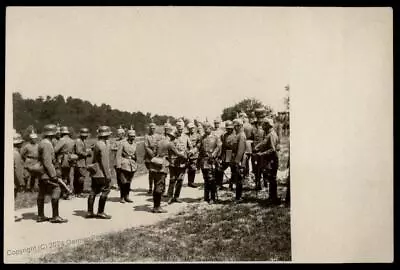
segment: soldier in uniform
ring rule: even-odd
[[[245,153],[246,149],[246,137],[243,130],[243,122],[239,119],[234,119],[233,123],[235,131],[235,139],[233,147],[233,161],[234,165],[233,166],[234,170],[232,172],[233,181],[236,186],[236,201],[237,203],[241,202],[242,198],[243,180],[245,171],[246,157]]]
[[[262,142],[255,145],[255,149],[258,154],[261,167],[263,175],[264,183],[265,188],[268,181],[268,188],[269,196],[268,200],[273,204],[279,204],[280,201],[277,195],[277,182],[276,178],[279,165],[278,150],[279,152],[279,142],[278,137],[273,127],[274,125],[271,119],[266,119],[263,123],[263,127],[266,133],[266,135]]]
[[[87,159],[91,154],[91,150],[87,144],[87,139],[89,135],[89,130],[86,128],[82,128],[80,131],[80,137],[76,139],[75,144],[75,153],[78,157],[74,171],[74,192],[77,197],[83,197],[83,192],[85,179],[87,175]]]
[[[217,186],[221,189],[223,189],[223,178],[225,170],[229,167],[233,173],[234,168],[232,160],[234,148],[236,137],[236,135],[234,131],[234,127],[232,121],[228,120],[225,124],[226,131],[221,138],[222,145],[221,148],[220,157],[218,161],[219,165],[218,164],[218,169],[216,173],[216,178]],[[231,178],[229,185],[230,188],[233,189],[233,184],[232,182],[233,178]]]
[[[31,134],[29,134],[29,142],[24,145],[21,149],[21,155],[22,159],[24,162],[24,167],[27,173],[26,183],[25,188],[26,186],[26,191],[31,192],[32,192],[35,187],[35,185],[38,180],[40,176],[33,168],[38,165],[38,137],[36,133],[32,130]]]
[[[50,220],[44,214],[44,203],[46,194],[51,196],[52,213],[53,215],[49,222],[56,223],[64,223],[68,220],[59,216],[59,202],[61,191],[60,186],[58,182],[58,177],[55,166],[56,164],[55,152],[53,147],[52,140],[56,134],[56,126],[51,124],[44,127],[44,137],[39,144],[38,150],[39,154],[39,161],[43,169],[43,173],[39,181],[39,191],[37,200],[38,210],[38,217],[37,222],[42,222]]]
[[[213,134],[221,139],[221,138],[224,133],[223,127],[222,129],[220,125],[221,124],[221,120],[218,118],[214,120],[214,127],[212,132]]]
[[[102,219],[111,219],[111,216],[104,212],[107,199],[109,192],[110,194],[111,175],[110,152],[110,144],[108,143],[108,139],[111,134],[110,128],[107,126],[101,126],[98,130],[98,139],[94,147],[93,154],[93,161],[89,168],[91,172],[91,176],[92,180],[91,186],[92,190],[88,198],[88,213],[86,218],[93,218],[97,217]],[[94,214],[93,210],[95,198],[99,193],[100,195],[98,206],[98,211],[97,216]]]
[[[155,123],[150,123],[149,128],[149,133],[145,136],[144,141],[145,155],[144,159],[146,168],[149,172],[149,187],[148,194],[152,194],[154,179],[154,172],[150,169],[151,159],[155,156],[156,150],[157,141],[161,138],[160,137],[159,135],[155,133],[156,126]]]
[[[53,135],[52,141],[53,147],[55,147],[60,139],[61,137],[61,128],[58,123],[56,127],[56,133],[54,137]]]
[[[137,146],[135,141],[136,135],[135,130],[131,129],[127,131],[128,135],[127,140],[124,140],[119,146],[116,156],[116,167],[120,172],[120,180],[119,184],[120,190],[120,203],[124,203],[126,202],[131,203],[133,202],[129,197],[131,187],[131,183],[133,179],[135,173],[137,169]]]
[[[70,133],[67,126],[62,126],[60,132],[62,137],[60,139],[57,143],[54,149],[59,168],[60,168],[62,180],[69,186],[72,188],[73,182],[73,170],[74,160],[72,160],[72,155],[74,151],[75,145],[74,140],[70,137]],[[63,189],[60,196],[64,199],[70,199],[69,195]]]
[[[188,157],[189,160],[188,165],[188,186],[194,188],[198,187],[194,184],[194,182],[196,173],[198,165],[199,149],[200,143],[200,139],[201,139],[199,134],[195,132],[195,125],[192,123],[188,123],[188,136],[193,148],[190,151]]]
[[[156,148],[155,155],[151,160],[150,165],[150,169],[153,173],[154,178],[153,201],[154,205],[153,212],[156,213],[162,213],[167,212],[161,208],[161,200],[162,194],[165,189],[165,180],[168,174],[169,158],[172,155],[180,157],[184,159],[186,156],[182,153],[178,151],[172,141],[175,139],[175,134],[173,130],[168,127],[165,132],[165,136],[162,136],[157,142]]]
[[[196,128],[196,132],[200,135],[198,136],[203,137],[204,133],[204,131],[203,126],[201,122],[197,117],[194,121],[194,122]]]
[[[182,158],[182,156],[171,153],[169,157],[170,161],[170,168],[169,166],[170,174],[170,180],[168,190],[169,203],[180,202],[179,198],[182,186],[186,168],[187,164],[187,156],[188,152],[192,149],[192,145],[190,140],[187,135],[183,133],[184,126],[184,122],[177,122],[176,125],[177,129],[176,136],[175,140],[173,142],[178,152],[182,154],[186,158]]]
[[[13,140],[13,146],[14,146],[13,150],[14,172],[14,201],[17,197],[18,192],[22,191],[25,184],[23,177],[24,164],[23,163],[20,153],[20,149],[23,142],[23,141],[20,134],[15,132],[14,131]],[[21,220],[23,218],[15,216],[14,215],[14,219],[16,222]]]
[[[243,130],[245,134],[246,138],[246,149],[245,153],[246,157],[245,172],[245,177],[249,177],[250,175],[250,162],[252,151],[252,135],[253,125],[250,124],[249,119],[245,113],[242,118],[243,122]]]
[[[255,110],[255,114],[257,118],[257,120],[255,124],[250,138],[253,142],[252,143],[252,156],[251,158],[252,162],[253,172],[255,176],[255,190],[261,190],[261,179],[262,175],[261,170],[260,155],[257,154],[257,152],[254,147],[265,139],[265,132],[263,128],[263,124],[265,116],[265,110],[262,108],[258,108]]]
[[[125,135],[125,130],[120,126],[117,130],[117,138],[113,141],[111,143],[111,152],[110,161],[116,177],[116,182],[118,183],[112,183],[111,187],[112,189],[116,189],[120,187],[121,178],[121,173],[119,169],[117,168],[116,157],[117,152],[121,144],[126,140]]]
[[[205,129],[205,134],[201,140],[199,150],[200,148],[200,165],[202,172],[204,180],[204,200],[212,204],[216,202],[217,189],[216,184],[216,169],[217,165],[216,160],[220,153],[221,148],[222,144],[220,137],[212,133],[211,129],[212,129],[211,125],[207,123],[204,127]]]

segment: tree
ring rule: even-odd
[[[78,98],[69,97],[65,100],[61,94],[54,97],[46,96],[46,98],[41,97],[34,99],[24,99],[20,93],[16,92],[13,95],[13,118],[14,128],[25,135],[29,134],[33,126],[38,133],[42,132],[43,126],[50,123],[68,126],[71,130],[78,132],[80,128],[84,127],[88,128],[94,134],[100,125],[108,125],[113,129],[122,126],[128,128],[133,125],[136,131],[139,136],[144,134],[146,126],[150,123],[152,119],[159,125],[163,125],[168,120],[174,124],[176,120],[174,117],[165,115],[160,116],[156,114],[153,118],[151,113],[134,112],[120,111],[116,109],[112,109],[110,105],[104,103],[98,106],[87,101],[84,101]]]
[[[223,114],[222,112],[221,119],[224,121],[228,120],[232,120],[237,117],[240,112],[244,112],[248,115],[249,115],[257,108],[258,108],[262,107],[266,109],[267,113],[268,114],[272,112],[272,108],[270,106],[266,105],[265,105],[260,101],[254,98],[247,98],[234,105],[227,108],[223,109]]]

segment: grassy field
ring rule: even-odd
[[[26,192],[18,193],[17,197],[15,201],[15,205],[14,207],[15,209],[19,209],[31,207],[36,205],[37,195],[37,191],[33,192]],[[143,141],[140,137],[138,140],[138,171],[136,172],[136,176],[138,176],[147,173],[147,170],[144,164],[144,146]],[[90,190],[91,181],[89,176],[87,176],[84,185],[84,192],[88,193]],[[116,183],[116,179],[114,174],[113,176],[112,183]],[[94,143],[94,139],[89,140],[89,145],[93,144]],[[46,197],[46,203],[50,202],[50,198]]]
[[[291,261],[290,214],[289,208],[279,207],[268,207],[256,202],[236,205],[230,204],[210,206],[203,203],[192,205],[185,211],[174,217],[161,222],[155,225],[129,229],[117,233],[113,233],[87,242],[80,246],[73,248],[65,248],[54,254],[50,254],[43,257],[39,260],[46,263],[55,262],[140,262],[149,261],[154,262],[163,261]]]

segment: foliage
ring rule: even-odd
[[[93,136],[100,125],[107,125],[111,127],[113,132],[120,126],[128,128],[133,125],[139,137],[146,132],[146,127],[152,120],[158,125],[162,125],[168,120],[173,124],[176,120],[174,117],[165,115],[157,115],[151,116],[151,113],[133,112],[129,112],[112,109],[111,106],[103,103],[99,106],[91,104],[89,101],[85,101],[78,98],[69,97],[66,99],[61,95],[53,97],[48,96],[45,98],[41,96],[35,99],[24,99],[20,93],[16,92],[13,95],[13,117],[14,128],[25,135],[33,128],[40,134],[43,130],[44,125],[51,123],[63,126],[67,126],[77,132],[83,127],[89,128]]]
[[[253,111],[254,113],[254,109],[261,107],[264,107],[267,111],[267,113],[272,113],[272,109],[269,105],[265,105],[260,101],[254,98],[247,98],[232,106],[228,107],[224,109],[222,114],[221,117],[223,121],[230,120],[232,120],[237,117],[237,114],[241,112],[245,112],[249,117]]]

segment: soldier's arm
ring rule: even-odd
[[[245,148],[246,148],[245,142],[246,140],[244,135],[239,135],[238,149],[236,154],[235,161],[236,163],[240,163],[242,159],[245,152]]]
[[[174,154],[180,157],[185,158],[187,157],[182,153],[178,151],[173,143],[174,142],[170,142],[168,145],[168,149]]]
[[[16,179],[19,186],[23,186],[24,184],[23,167],[23,165],[21,157],[18,153],[14,153],[14,174],[17,179]]]
[[[54,148],[54,151],[56,155],[60,152],[64,145],[64,140],[59,140],[56,144]]]
[[[217,145],[212,154],[213,158],[214,158],[218,157],[221,153],[222,147],[222,142],[220,138],[218,136],[217,139]]]
[[[51,145],[46,144],[42,147],[44,147],[42,154],[42,158],[43,166],[45,170],[50,178],[55,178],[56,176],[56,172],[55,168],[53,164],[53,161],[51,153]]]
[[[154,157],[154,153],[152,149],[150,147],[149,136],[146,136],[145,139],[144,143],[144,147],[146,152],[149,156]]]
[[[25,161],[27,152],[27,146],[25,145],[21,148],[20,153],[21,157],[23,161]]]
[[[123,143],[121,143],[118,148],[117,152],[116,153],[116,168],[121,168],[122,158],[123,147]]]
[[[190,151],[194,146],[188,136],[187,139],[187,146]]]
[[[107,153],[106,145],[104,144],[99,144],[98,146],[100,154],[100,158],[101,160],[100,165],[104,175],[106,179],[111,179],[110,168],[109,161],[109,157]]]
[[[81,158],[86,158],[88,155],[89,154],[85,151],[83,142],[79,140],[78,139],[75,143],[75,150],[77,155]]]

